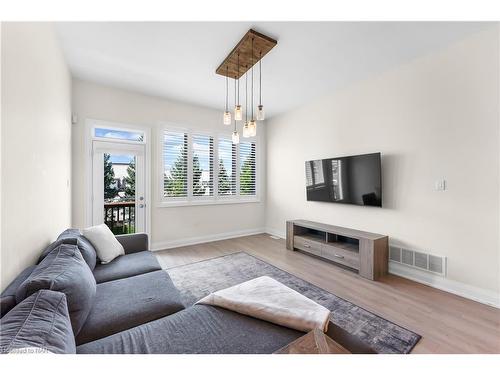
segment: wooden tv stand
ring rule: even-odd
[[[288,250],[299,250],[331,261],[358,272],[360,276],[372,280],[376,280],[387,273],[388,267],[388,237],[384,235],[303,220],[287,221],[286,246]]]

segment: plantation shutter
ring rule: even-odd
[[[240,149],[239,150],[240,186],[240,195],[245,196],[256,196],[256,144],[253,142],[241,142],[239,145]]]
[[[234,145],[230,139],[224,138],[219,138],[218,147],[218,157],[219,159],[218,164],[219,168],[218,175],[218,196],[227,196],[236,195],[236,178],[237,174],[236,169],[236,145]]]
[[[163,176],[164,185],[163,196],[166,198],[187,198],[188,194],[188,136],[186,132],[164,131],[163,136],[163,163],[164,167]]]
[[[206,135],[192,135],[192,196],[214,196],[214,175],[213,168],[214,146],[214,142],[213,137]]]

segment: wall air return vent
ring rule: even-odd
[[[446,275],[446,257],[434,255],[397,246],[391,245],[389,251],[389,260],[392,262],[398,263],[415,268],[444,276]]]
[[[413,266],[414,264],[413,260],[414,256],[414,252],[410,250],[403,248],[402,249],[402,263],[408,265]]]

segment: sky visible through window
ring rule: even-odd
[[[143,141],[145,135],[141,132],[125,131],[120,130],[103,128],[95,128],[95,137],[104,138],[118,139],[132,141]]]

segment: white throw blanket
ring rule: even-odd
[[[236,312],[297,330],[307,332],[317,328],[326,333],[329,320],[329,310],[281,283],[267,276],[263,276],[213,293],[201,299],[197,304],[204,304],[222,307]]]

